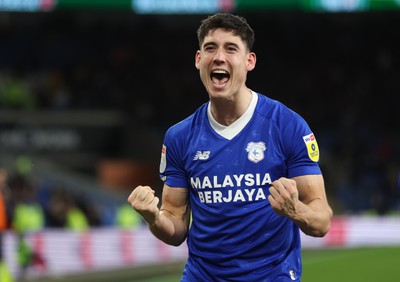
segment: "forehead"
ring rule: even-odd
[[[229,31],[224,29],[219,28],[214,30],[210,30],[204,39],[203,44],[204,45],[208,43],[222,44],[233,43],[239,46],[243,46],[244,48],[244,43],[241,39],[240,36],[234,34],[233,31]]]

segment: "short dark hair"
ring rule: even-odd
[[[227,13],[216,13],[202,20],[201,24],[197,31],[197,35],[200,48],[205,38],[209,32],[220,28],[228,31],[232,31],[234,35],[239,36],[245,43],[250,51],[252,50],[254,43],[254,31],[247,22],[245,18],[240,16]]]

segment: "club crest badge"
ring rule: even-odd
[[[253,162],[256,163],[257,163],[264,159],[264,152],[266,149],[265,143],[261,141],[259,142],[249,142],[246,148],[246,150],[248,153],[248,159]]]

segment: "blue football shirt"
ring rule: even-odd
[[[219,128],[208,114],[209,101],[203,105],[189,117],[169,128],[165,136],[160,165],[160,176],[170,187],[185,188],[189,190],[189,201],[192,212],[192,221],[187,240],[189,255],[181,281],[300,281],[301,272],[300,239],[299,228],[290,220],[275,213],[267,199],[271,182],[280,178],[322,173],[318,165],[319,154],[316,139],[304,119],[281,103],[253,91],[252,101],[254,105],[247,120],[230,132],[228,128]]]

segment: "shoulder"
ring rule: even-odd
[[[259,102],[256,108],[257,114],[265,117],[269,119],[278,125],[284,125],[293,122],[303,122],[303,118],[297,113],[291,109],[281,102],[277,100],[270,98],[260,93],[257,93],[258,95]]]

